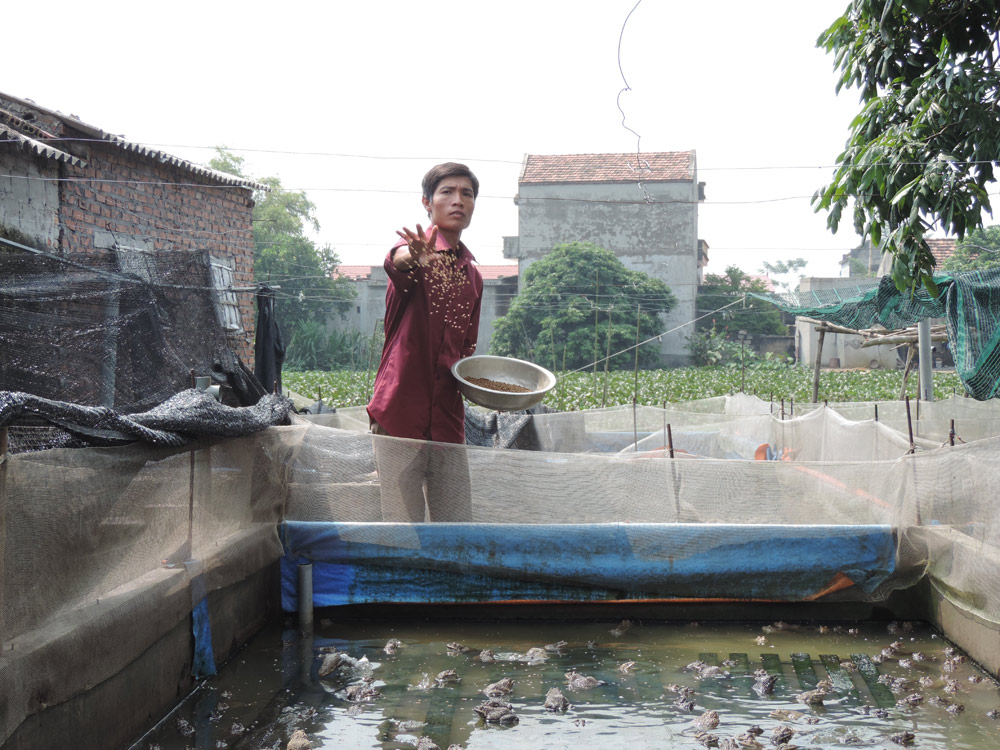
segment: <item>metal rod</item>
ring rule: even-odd
[[[874,414],[875,422],[879,421],[878,409],[878,405],[877,402],[874,406]]]
[[[609,304],[608,313],[608,324],[606,348],[606,356],[604,362],[604,382],[602,402],[602,408],[607,405],[608,377],[611,343],[612,308]]]
[[[637,402],[634,396],[632,401],[633,413],[633,424],[634,446],[634,451],[638,452],[637,422]]]
[[[298,568],[298,617],[301,630],[311,630],[313,623],[313,590],[312,563],[299,563]]]
[[[672,435],[672,430],[670,425],[668,423],[667,428],[667,441],[669,456],[671,459],[675,458],[674,448],[673,444]]]
[[[663,404],[663,411],[662,415],[663,419],[663,433],[664,446],[669,445],[668,429],[669,425],[668,426],[666,415],[666,409],[667,403],[664,399]]]
[[[955,443],[955,420],[951,418],[950,422],[949,439],[950,446],[954,447]]]
[[[636,338],[634,360],[634,382],[633,401],[637,401],[638,387],[638,369],[639,355],[640,335],[641,313],[641,304],[637,306]]]
[[[915,449],[910,402],[908,393],[905,397],[905,401],[907,420],[909,439],[910,444],[909,453],[911,454],[915,453]]]

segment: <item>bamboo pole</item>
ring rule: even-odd
[[[874,336],[861,343],[860,347],[865,348],[875,346],[895,344],[916,344],[918,341],[918,335],[900,334],[893,335]],[[931,341],[948,341],[948,334],[941,334],[931,333]]]

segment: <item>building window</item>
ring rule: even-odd
[[[216,292],[216,307],[220,323],[226,331],[242,331],[242,326],[236,293],[232,290],[234,286],[234,273],[231,261],[212,257],[210,261],[213,286]]]

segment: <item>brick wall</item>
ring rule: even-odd
[[[90,143],[72,149],[88,164],[84,167],[62,164],[60,188],[60,250],[70,254],[100,252],[114,243],[162,253],[189,253],[200,250],[232,262],[235,287],[253,287],[252,193],[248,188],[220,184],[210,179],[108,143]],[[228,333],[229,344],[249,367],[253,368],[254,298],[252,292],[239,292],[238,298],[242,330]],[[207,277],[186,282],[209,285],[212,281]],[[218,321],[206,321],[206,325],[216,325]]]

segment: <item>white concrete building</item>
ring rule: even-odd
[[[520,276],[532,262],[543,257],[556,245],[578,241],[590,242],[613,252],[627,268],[643,272],[668,284],[679,305],[663,319],[663,330],[678,329],[663,336],[661,352],[665,366],[680,366],[689,362],[685,339],[694,328],[685,324],[695,319],[695,301],[702,268],[707,261],[706,246],[698,240],[698,203],[704,199],[704,184],[697,181],[696,154],[692,151],[671,152],[557,155],[527,155],[524,160],[515,201],[518,206],[518,237],[504,237],[504,258],[517,259]]]
[[[331,326],[348,331],[356,330],[369,337],[381,330],[381,322],[385,313],[385,298],[388,280],[383,266],[344,266],[337,267],[336,274],[350,279],[354,282],[357,295],[351,308],[341,317],[331,319]],[[481,308],[477,354],[488,354],[495,321],[506,313],[517,290],[517,265],[485,265],[475,264],[483,278],[483,296]]]

